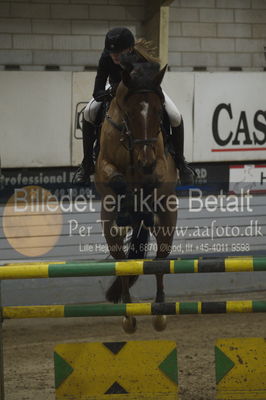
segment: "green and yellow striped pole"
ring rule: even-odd
[[[132,260],[112,262],[54,262],[48,263],[44,262],[36,263],[27,263],[7,264],[0,267],[0,280],[13,279],[49,278],[70,277],[93,276],[117,276],[155,274],[159,273],[166,274],[205,273],[230,272],[245,272],[266,271],[266,257],[229,257],[225,258],[202,259],[152,260]]]
[[[266,301],[253,301],[247,300],[245,301],[231,301],[209,302],[183,302],[161,303],[140,303],[114,304],[92,304],[70,305],[26,306],[2,307],[2,314],[4,319],[42,318],[86,317],[107,316],[154,315],[166,315],[189,314],[209,314],[232,313],[251,313],[266,312]]]

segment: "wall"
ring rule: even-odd
[[[15,0],[1,0],[0,7],[0,69],[7,65],[19,65],[24,70],[31,70],[42,69],[48,65],[59,65],[61,70],[83,70],[85,66],[96,67],[104,42],[104,38],[107,31],[114,26],[126,25],[138,36],[142,36],[141,22],[144,18],[145,10],[143,6],[143,0],[127,0],[127,6],[123,0]]]
[[[147,7],[149,0],[26,0],[1,0],[0,7],[0,69],[4,69],[6,65],[16,65],[25,70],[43,69],[48,65],[57,65],[62,70],[82,70],[86,67],[95,69],[104,41],[104,37],[107,30],[114,26],[121,25],[127,25],[138,36],[143,36]],[[171,70],[191,71],[195,68],[203,67],[209,70],[226,70],[239,67],[245,70],[263,70],[265,65],[264,50],[266,43],[266,0],[175,0],[170,6],[169,63]]]
[[[71,123],[72,85],[72,76],[70,72],[58,72],[0,71],[0,84],[1,92],[0,103],[1,126],[0,133],[0,153],[3,168],[54,166],[71,165]]]
[[[19,280],[8,280],[2,282],[2,306],[50,305],[55,304],[74,304],[94,302],[105,302],[105,292],[110,285],[113,279],[109,277],[84,277],[80,278],[33,279]],[[184,296],[207,295],[242,293],[246,292],[246,298],[251,298],[251,292],[266,290],[265,277],[265,272],[248,272],[246,273],[214,274],[186,274],[174,276],[175,275],[165,275],[164,282],[168,301],[177,297],[180,302]],[[138,301],[138,299],[154,301],[156,289],[156,282],[154,276],[140,276],[137,282],[131,290],[134,303]]]
[[[0,132],[0,153],[3,168],[28,167],[48,167],[78,165],[82,159],[82,146],[81,131],[75,128],[75,120],[76,106],[80,111],[91,94],[96,72],[0,71],[0,86],[6,96],[0,96],[1,127]],[[162,85],[164,89],[178,107],[183,117],[185,126],[185,155],[188,161],[197,162],[208,162],[265,160],[266,144],[266,117],[264,93],[261,89],[266,86],[266,74],[262,72],[221,72],[217,73],[201,72],[168,72],[165,76]]]
[[[176,0],[172,3],[170,14],[169,63],[171,70],[191,70],[195,67],[206,67],[209,71],[216,70],[227,70],[231,68],[241,68],[244,70],[262,70],[265,65],[265,60],[264,55],[266,43],[266,0]]]
[[[78,99],[76,93],[72,93],[72,71],[95,70],[104,41],[105,32],[115,25],[127,25],[138,37],[143,35],[147,6],[151,0],[0,0],[0,70],[15,68],[28,72],[27,81],[13,80],[14,74],[6,80],[6,75],[0,75],[0,92],[5,94],[0,99],[1,122],[0,129],[0,151],[3,167],[75,165],[79,163],[82,157],[81,142],[72,138],[74,110]],[[211,71],[227,71],[231,68],[241,68],[246,71],[263,71],[265,63],[264,50],[266,43],[266,0],[175,0],[170,7],[169,58],[169,67],[171,71],[190,71],[200,69]],[[183,114],[184,112],[177,79],[173,76],[164,82],[167,90]],[[42,77],[39,83],[35,72],[56,66],[61,70],[53,77],[55,84],[42,87],[41,82],[47,78]],[[193,156],[191,139],[192,131],[190,119],[186,115],[186,135],[185,152],[189,161],[197,161],[197,156]],[[89,76],[80,87],[79,101],[88,101],[91,95],[94,75]],[[66,72],[69,72],[68,83],[64,82]],[[13,143],[20,146],[19,153],[14,147]],[[37,143],[40,151],[36,157]],[[218,162],[224,159],[220,155]],[[57,81],[62,83],[56,87]]]

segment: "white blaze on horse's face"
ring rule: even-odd
[[[147,102],[143,101],[139,104],[142,106],[141,115],[143,116],[144,120],[145,135],[145,139],[147,139],[147,120],[148,116],[149,104]]]

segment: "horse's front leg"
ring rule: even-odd
[[[132,334],[136,332],[137,326],[136,319],[134,316],[130,315],[124,317],[122,322],[124,331],[127,333]],[[129,291],[129,277],[127,276],[122,276],[124,277],[120,277],[122,285],[122,302],[126,304],[131,302],[131,297]]]
[[[122,196],[126,194],[128,185],[125,176],[118,170],[116,166],[109,162],[100,154],[97,161],[96,168],[96,172],[95,177],[96,187],[100,193],[110,195],[110,188],[112,191],[114,196]]]
[[[167,211],[158,215],[159,223],[156,230],[154,230],[154,236],[156,237],[157,245],[157,252],[156,259],[164,259],[170,254],[172,245],[173,238],[175,230],[176,212],[171,212]],[[159,273],[160,274],[156,274],[157,290],[155,302],[159,303],[164,303],[165,301],[164,285],[163,281],[164,275]],[[157,331],[161,331],[165,329],[167,323],[165,315],[159,315],[153,318],[153,326]]]
[[[131,226],[133,222],[133,209],[134,211],[133,202],[134,202],[133,198],[133,194],[129,191],[127,183],[124,176],[121,174],[115,174],[111,179],[109,185],[116,195],[116,203],[117,211],[116,222],[118,226]]]
[[[123,276],[121,277],[122,289],[122,302],[125,303],[131,303],[131,298],[129,290],[129,276]]]
[[[96,187],[99,192],[105,195],[104,203],[104,207],[110,210],[111,208],[115,215],[114,221],[116,221],[117,226],[130,226],[132,221],[131,220],[131,216],[128,211],[128,184],[125,177],[115,166],[104,159],[99,157],[97,164],[95,180],[97,183]]]

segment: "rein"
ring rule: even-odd
[[[108,112],[105,117],[108,122],[115,128],[122,133],[126,132],[125,131],[125,126],[124,122],[121,124],[119,124],[112,120],[113,119],[109,116]]]
[[[132,170],[134,165],[133,149],[134,145],[133,140],[134,140],[132,135],[129,129],[127,122],[123,117],[122,119],[122,123],[120,124],[116,123],[109,115],[107,112],[105,119],[109,122],[109,123],[123,135],[120,139],[121,142],[125,142],[124,141],[126,137],[128,146],[125,146],[128,151],[129,151],[130,157],[130,166]],[[120,108],[119,104],[116,102],[118,107]]]

